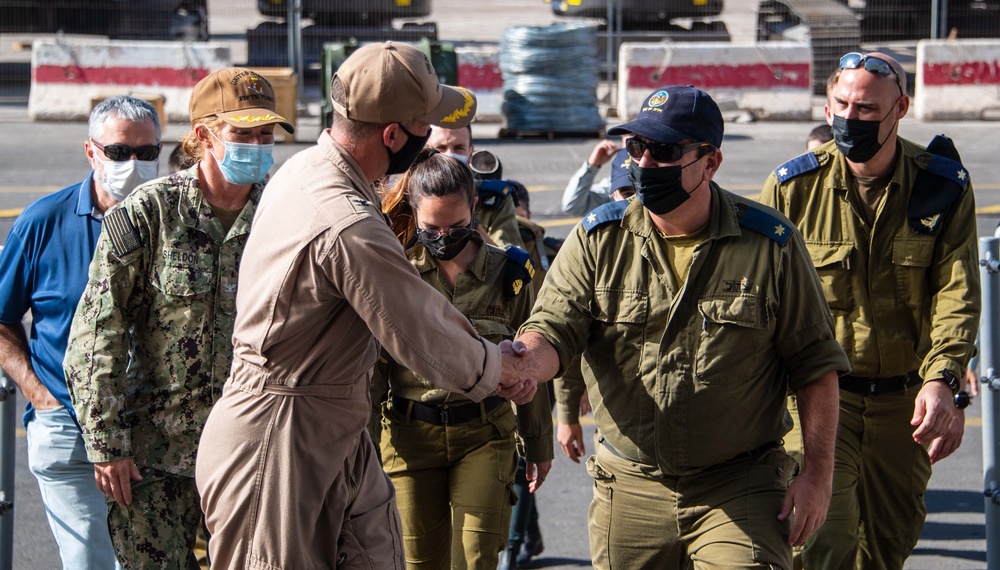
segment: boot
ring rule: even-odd
[[[521,545],[518,543],[514,543],[508,542],[506,548],[500,553],[498,566],[497,570],[517,570],[518,566],[518,554],[521,549]]]
[[[538,556],[544,549],[544,544],[537,521],[537,515],[529,520],[524,544],[521,547],[517,557],[517,563],[522,566],[528,565],[534,556]]]

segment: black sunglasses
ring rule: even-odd
[[[876,56],[872,56],[855,52],[851,52],[842,57],[839,64],[839,69],[857,69],[862,68],[867,71],[884,78],[894,77],[895,83],[902,94],[901,80],[896,71],[889,62]]]
[[[635,137],[626,139],[625,145],[627,153],[634,159],[640,160],[647,149],[650,153],[654,161],[661,163],[677,162],[683,155],[697,148],[706,147],[711,147],[711,145],[704,142],[686,143],[659,143],[645,142]]]
[[[157,160],[161,149],[161,145],[144,145],[137,147],[132,147],[127,145],[117,144],[104,145],[92,139],[90,140],[97,148],[103,152],[108,159],[117,162],[128,161],[134,153],[138,160],[145,161],[150,161]]]
[[[473,231],[474,231],[471,224],[468,226],[453,228],[449,228],[445,230],[426,230],[418,227],[416,230],[418,237],[428,240],[436,240],[445,235],[446,235],[450,238],[457,240],[463,239]]]

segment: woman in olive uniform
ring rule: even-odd
[[[545,390],[540,390],[531,403],[515,407],[495,394],[476,404],[459,393],[443,391],[384,355],[385,364],[379,367],[389,386],[390,394],[382,409],[381,452],[383,466],[396,488],[408,569],[496,569],[500,550],[506,546],[511,508],[516,499],[513,489],[518,447],[529,463],[529,473],[537,489],[548,470],[553,456],[551,410]],[[386,194],[383,207],[402,242],[409,246],[406,254],[422,277],[461,310],[484,338],[496,343],[513,338],[518,327],[529,315],[533,300],[528,257],[525,251],[509,247],[505,250],[484,243],[475,226],[476,191],[471,171],[460,161],[426,148],[411,167]],[[420,334],[420,323],[413,323],[411,334]],[[452,350],[443,344],[440,351]]]

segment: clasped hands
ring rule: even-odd
[[[535,378],[538,367],[536,360],[526,346],[520,341],[503,340],[499,345],[503,360],[500,380],[496,391],[498,395],[517,404],[525,404],[531,401],[537,389],[538,384]]]

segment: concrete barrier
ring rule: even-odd
[[[1000,40],[921,40],[917,47],[917,68],[913,103],[916,117],[921,120],[977,120],[987,118],[1000,119]]]
[[[31,119],[68,120],[87,119],[93,101],[117,94],[141,93],[162,95],[165,99],[165,112],[171,120],[187,122],[189,118],[188,104],[193,86],[211,72],[231,65],[230,48],[219,44],[140,41],[118,41],[106,40],[66,41],[46,39],[34,41],[32,50],[31,83],[28,109]]]
[[[636,116],[645,97],[658,87],[669,85],[692,85],[709,93],[725,114],[749,114],[755,119],[788,120],[810,120],[812,115],[811,68],[811,52],[808,44],[795,42],[765,42],[752,45],[738,45],[704,42],[675,44],[659,43],[627,43],[621,45],[619,57],[618,110],[621,121],[630,120]]]
[[[458,84],[474,92],[477,98],[477,120],[490,122],[501,121],[501,108],[503,101],[503,79],[499,63],[500,50],[497,44],[456,46],[455,50],[458,63]]]

